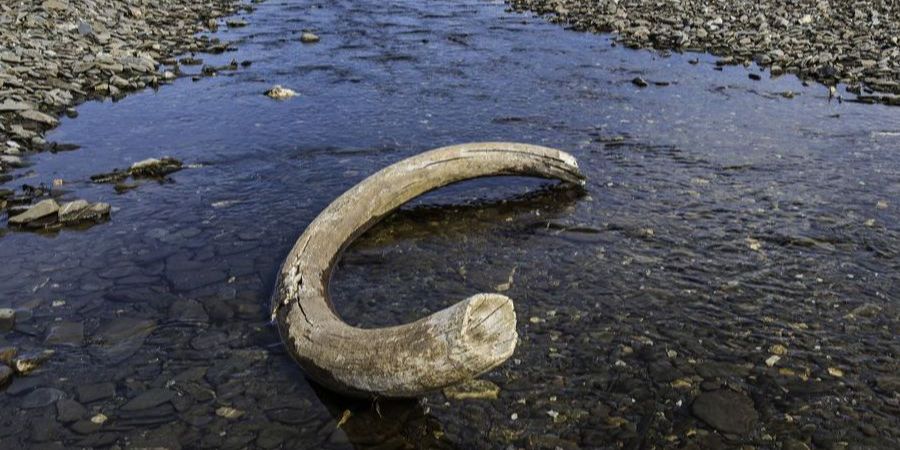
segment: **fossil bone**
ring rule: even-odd
[[[505,142],[463,144],[435,149],[398,162],[373,174],[337,198],[314,219],[297,241],[281,268],[272,303],[272,315],[289,352],[311,378],[329,389],[351,396],[414,397],[472,378],[497,366],[511,356],[517,343],[516,320],[512,300],[498,294],[477,294],[412,323],[382,328],[359,328],[348,325],[335,313],[328,294],[328,286],[333,268],[345,248],[372,225],[408,201],[426,192],[454,183],[474,178],[503,175],[535,176],[583,185],[584,179],[573,156],[547,147]]]

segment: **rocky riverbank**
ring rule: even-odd
[[[190,65],[203,63],[200,59],[192,56],[176,61],[174,56],[190,52],[221,53],[229,49],[229,44],[198,33],[217,30],[222,17],[251,7],[234,0],[212,0],[204,3],[185,0],[138,1],[103,0],[88,2],[73,2],[65,0],[26,0],[0,5],[0,185],[12,181],[16,170],[27,166],[27,156],[33,152],[71,150],[66,146],[44,141],[44,133],[57,125],[59,114],[77,115],[74,106],[86,100],[109,98],[119,100],[129,92],[168,83],[182,75],[179,64]],[[0,188],[0,213],[5,209],[12,223],[13,216],[38,205],[42,197],[54,197],[52,187],[23,185],[20,191]],[[200,74],[211,75],[221,68],[203,67]],[[228,20],[227,26],[242,26],[245,22]],[[108,216],[108,205],[99,204],[105,208],[98,217]],[[237,69],[237,62],[228,67]],[[54,200],[44,200],[43,205]]]
[[[680,51],[709,52],[721,57],[720,64],[757,64],[768,69],[771,75],[794,74],[803,79],[816,80],[828,86],[844,83],[847,91],[863,102],[900,105],[900,9],[895,2],[880,0],[849,2],[822,0],[801,0],[796,2],[731,0],[718,2],[691,0],[656,2],[631,0],[506,0],[514,9],[552,15],[552,20],[583,31],[616,33],[620,42],[633,47]]]
[[[178,65],[172,56],[188,52],[222,53],[228,49],[228,44],[196,33],[217,29],[220,18],[246,7],[233,0],[213,0],[199,3],[186,0],[137,1],[103,0],[76,3],[65,0],[25,0],[0,5],[0,159],[0,182],[11,181],[10,171],[24,164],[21,157],[31,151],[62,150],[44,140],[43,133],[57,124],[59,113],[76,114],[73,106],[86,100],[106,98],[120,99],[129,91],[158,86],[177,77],[179,73]],[[161,65],[172,66],[168,71],[160,70]]]

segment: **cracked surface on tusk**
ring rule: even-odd
[[[314,219],[297,241],[282,266],[272,302],[272,314],[288,351],[312,379],[332,390],[351,396],[413,397],[472,378],[499,365],[511,356],[517,343],[516,318],[512,300],[500,294],[478,294],[414,322],[397,326],[367,329],[354,327],[343,322],[334,310],[327,290],[333,268],[344,249],[359,235],[400,206],[418,196],[446,185],[474,178],[503,175],[535,176],[583,185],[584,179],[573,156],[557,149],[518,143],[486,142],[463,144],[435,149],[400,161],[373,174],[337,198]]]

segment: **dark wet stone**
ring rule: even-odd
[[[69,399],[62,399],[57,402],[57,420],[64,423],[74,422],[83,418],[86,416],[87,412],[86,408],[76,401]]]
[[[141,393],[121,407],[121,411],[137,411],[152,408],[170,401],[177,395],[174,391],[166,389],[151,389],[151,390]]]
[[[62,345],[79,346],[83,345],[84,335],[84,325],[80,322],[59,322],[52,325],[46,336],[45,344],[50,345]]]
[[[111,398],[115,396],[115,384],[108,382],[102,382],[104,383],[99,383],[83,385],[79,385],[76,387],[77,397],[80,402],[89,403],[100,400]]]
[[[13,369],[4,364],[0,364],[0,388],[4,387],[12,381],[13,376],[14,372]]]
[[[721,432],[736,434],[745,434],[749,432],[758,419],[758,414],[754,407],[753,401],[746,395],[729,390],[720,390],[711,392],[704,392],[697,397],[692,406],[692,412],[696,416],[715,429]]]
[[[64,397],[64,393],[58,389],[52,388],[38,388],[25,396],[22,400],[21,407],[27,409],[38,408],[52,405],[60,399]]]

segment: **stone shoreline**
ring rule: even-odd
[[[186,0],[161,0],[150,2],[131,0],[97,0],[89,2],[76,2],[72,0],[24,0],[0,4],[0,185],[12,181],[11,171],[26,164],[22,158],[32,152],[47,150],[66,150],[44,141],[44,133],[58,124],[58,114],[77,115],[72,107],[87,100],[107,98],[119,99],[128,92],[161,85],[178,77],[178,65],[172,56],[188,52],[220,53],[228,50],[228,44],[196,34],[217,29],[221,18],[251,7],[234,0],[212,0],[201,2]],[[170,71],[160,72],[161,65],[171,66]]]
[[[505,0],[513,9],[551,15],[551,21],[568,25],[579,31],[616,33],[618,41],[630,47],[677,51],[709,52],[722,58],[718,64],[757,64],[768,69],[771,75],[794,74],[804,80],[814,80],[831,87],[843,82],[854,101],[900,105],[900,7],[896,3],[880,0],[866,0],[858,2],[841,2],[833,0],[800,0],[795,2],[731,0],[719,2],[707,2],[700,0],[681,0],[662,2],[650,2],[638,0]]]

